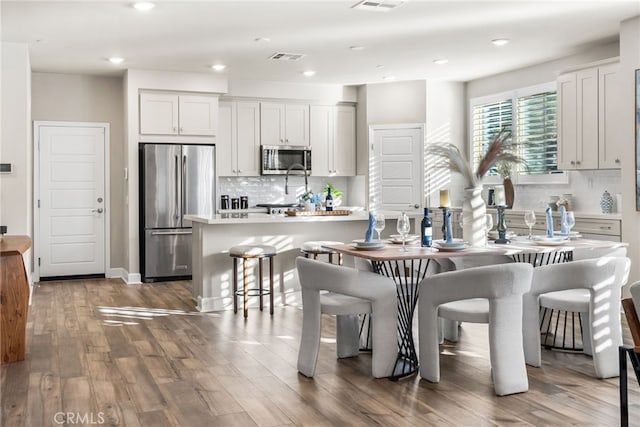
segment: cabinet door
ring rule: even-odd
[[[617,106],[618,79],[617,74],[619,67],[618,63],[600,67],[598,73],[599,125],[599,168],[606,168],[617,169],[621,168],[621,161],[622,157],[620,147],[620,140],[618,130],[615,121],[618,115]]]
[[[259,156],[260,150],[260,104],[257,102],[236,102],[236,150],[237,172],[238,176],[256,176],[260,175],[260,160]]]
[[[264,102],[260,104],[260,136],[262,145],[279,145],[285,143],[284,133],[285,113],[285,108],[284,104],[274,103],[266,103]]]
[[[597,68],[580,70],[576,73],[577,93],[577,110],[578,114],[577,139],[578,143],[577,148],[578,154],[576,165],[578,169],[598,169],[598,163],[598,72]]]
[[[216,124],[218,112],[218,99],[214,96],[179,96],[179,132],[181,135],[212,136],[216,135]]]
[[[140,93],[140,134],[165,135],[178,135],[178,96],[173,94],[151,93]]]
[[[235,127],[234,123],[235,119],[233,111],[233,103],[229,102],[220,102],[218,112],[218,133],[216,137],[216,164],[218,176],[231,176],[235,175],[236,166],[235,157],[235,136],[234,131]]]
[[[311,106],[310,111],[310,141],[312,152],[312,176],[330,176],[333,165],[331,159],[334,130],[333,121],[334,111],[332,106]]]
[[[577,136],[577,104],[576,77],[576,73],[568,73],[558,77],[557,83],[558,95],[558,107],[557,111],[558,117],[558,168],[562,170],[576,169],[576,149],[578,141]]]
[[[355,176],[356,162],[356,132],[355,107],[347,106],[339,106],[335,108],[335,135],[333,147],[333,165],[334,163],[333,173],[338,176]]]
[[[298,146],[309,146],[309,105],[297,104],[286,104],[285,109],[285,145]]]

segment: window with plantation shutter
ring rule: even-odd
[[[514,165],[511,177],[516,184],[566,183],[568,179],[566,174],[558,170],[557,120],[557,97],[554,83],[551,83],[504,93],[472,99],[470,112],[471,116],[471,156],[475,170],[480,160],[484,156],[491,141],[500,130],[505,129],[511,132],[518,153],[525,161],[525,165]],[[487,182],[498,182],[500,178],[497,170],[494,168],[487,173]]]
[[[519,174],[536,175],[554,173],[558,171],[558,156],[556,110],[556,91],[541,93],[517,98],[517,129],[515,133],[517,141],[520,145],[521,156],[526,159],[526,169],[520,171]]]

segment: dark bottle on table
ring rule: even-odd
[[[325,205],[326,211],[333,211],[333,197],[331,193],[331,188],[329,187],[327,187],[327,195],[325,201]]]
[[[431,218],[429,216],[429,208],[424,208],[424,216],[421,222],[421,247],[432,247],[432,237],[433,233],[432,222]]]

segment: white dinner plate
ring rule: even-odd
[[[433,242],[434,246],[435,246],[440,249],[449,250],[458,250],[465,249],[467,246],[466,242],[460,239],[453,239],[453,241],[451,242],[447,242],[443,240],[437,240]]]
[[[405,240],[405,244],[407,245],[411,245],[419,243],[419,240],[417,239],[414,239],[410,240]],[[388,240],[390,241],[388,242],[395,244],[401,244],[403,243],[401,239],[399,239],[392,238]]]
[[[466,249],[467,249],[468,245],[464,244],[460,246],[441,246],[440,244],[434,243],[433,246],[434,247],[440,251],[447,252],[452,251],[450,252],[456,251],[460,251]]]
[[[378,242],[374,245],[359,245],[355,242],[354,248],[360,250],[377,250],[382,249],[386,247],[386,245],[387,244]]]
[[[407,242],[419,239],[421,237],[418,235],[407,235],[405,241]],[[399,234],[391,234],[390,236],[390,240],[396,240],[400,242],[402,241],[402,236]]]
[[[357,239],[352,241],[359,247],[363,247],[376,246],[383,245],[386,243],[383,241],[377,240],[373,240],[368,242],[363,239]]]
[[[533,237],[533,242],[538,245],[551,246],[556,246],[566,244],[570,240],[566,237],[561,236],[557,237],[536,236]]]

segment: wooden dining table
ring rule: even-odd
[[[372,262],[374,272],[393,278],[397,286],[398,318],[398,355],[390,379],[395,380],[414,374],[418,371],[419,363],[414,341],[412,328],[413,318],[418,299],[419,284],[428,274],[430,265],[433,260],[502,255],[510,256],[515,262],[527,262],[537,266],[553,263],[567,262],[572,260],[574,251],[579,250],[585,251],[615,248],[628,245],[626,243],[585,239],[568,240],[560,243],[537,241],[523,237],[512,240],[510,244],[496,244],[489,241],[485,247],[467,247],[457,250],[438,249],[436,240],[434,247],[422,247],[416,244],[398,245],[390,242],[380,248],[359,247],[355,244],[329,244],[324,246],[341,254],[366,259]]]

